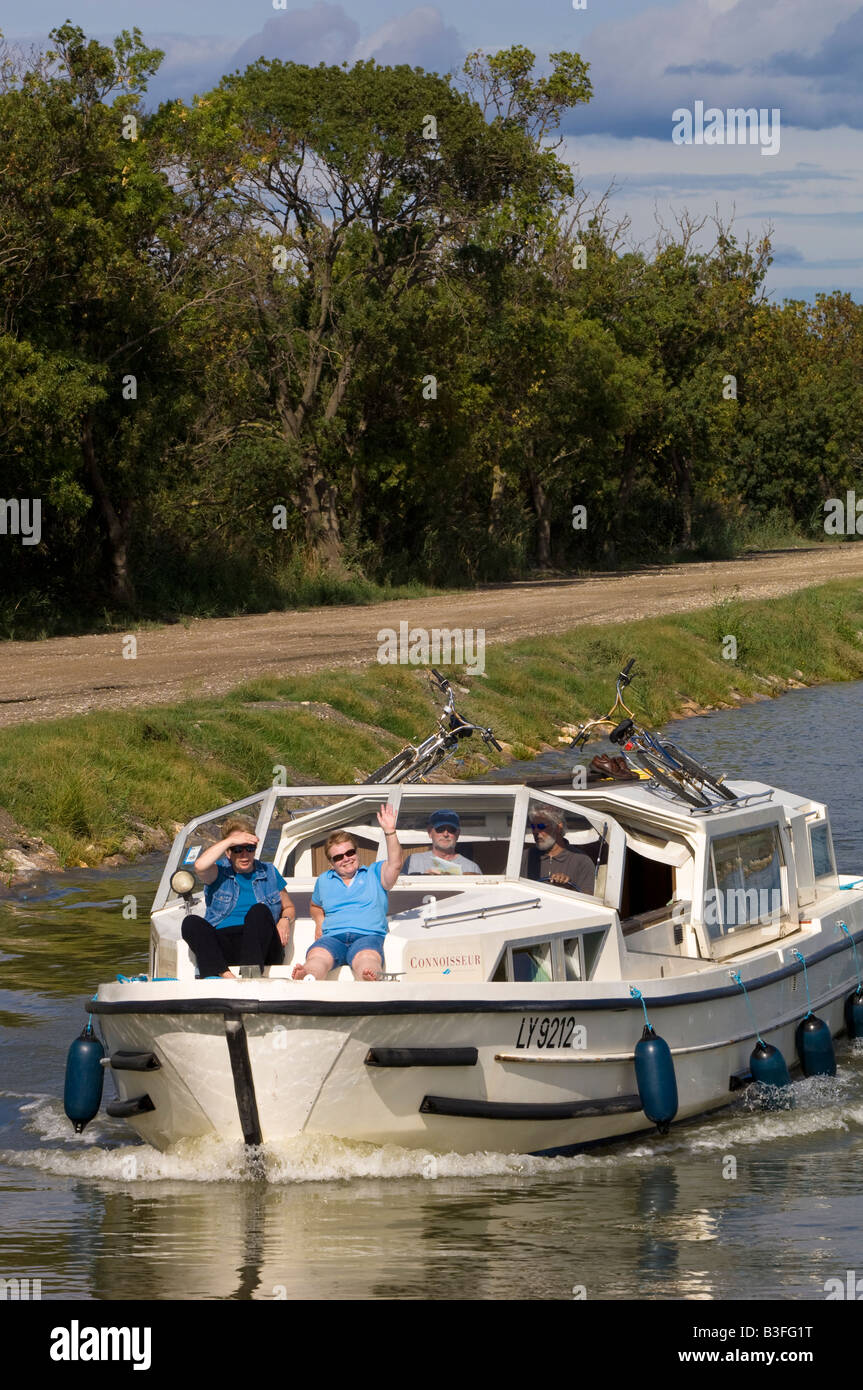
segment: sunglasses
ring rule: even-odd
[[[357,852],[355,848],[344,852],[335,854],[330,856],[330,862],[333,863],[340,862],[341,860],[355,856]]]
[[[549,824],[543,821],[531,823],[531,830],[535,832],[548,830],[550,828]]]
[[[256,846],[252,844],[246,844],[242,845],[236,845],[230,848],[230,852],[235,854],[254,853]]]
[[[446,834],[455,835],[457,832],[455,828],[450,825],[444,825],[440,826],[433,826],[429,828],[435,831],[439,834]]]

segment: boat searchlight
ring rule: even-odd
[[[171,877],[170,884],[173,891],[176,895],[188,900],[194,890],[196,881],[194,875],[186,869],[179,869]]]

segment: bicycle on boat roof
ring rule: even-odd
[[[453,691],[448,681],[437,671],[432,668],[429,680],[445,698],[444,708],[439,718],[437,731],[416,745],[410,744],[365,779],[363,783],[410,783],[420,781],[454,755],[461,740],[479,732],[484,742],[498,751],[502,751],[490,728],[476,725],[463,719],[455,710]]]
[[[700,808],[735,799],[734,794],[722,784],[722,777],[715,777],[675,744],[650,733],[636,722],[635,716],[622,699],[622,691],[631,681],[635,660],[631,659],[618,674],[616,686],[616,700],[605,716],[580,724],[570,747],[583,747],[593,729],[606,724],[615,724],[608,736],[611,742],[619,746],[626,762],[634,771],[646,773],[661,787],[695,807]],[[620,720],[620,711],[627,717]]]

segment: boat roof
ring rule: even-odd
[[[709,835],[719,820],[743,818],[753,820],[767,807],[774,806],[790,811],[806,809],[826,809],[820,803],[762,782],[733,780],[723,784],[736,795],[732,801],[715,803],[703,808],[692,807],[673,794],[647,782],[601,782],[585,789],[550,788],[549,793],[580,806],[606,809],[613,815],[617,810],[624,820],[630,818],[633,811],[666,829],[686,830],[687,834]]]

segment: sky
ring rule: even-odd
[[[564,115],[561,150],[593,199],[608,194],[608,218],[625,226],[624,243],[649,249],[660,231],[683,213],[731,222],[740,240],[771,230],[775,252],[766,287],[776,301],[842,289],[863,303],[863,0],[539,0],[448,0],[416,6],[404,0],[291,0],[277,11],[269,0],[0,0],[0,31],[12,43],[44,43],[51,28],[69,18],[93,38],[109,39],[124,28],[140,27],[147,42],[167,55],[149,91],[153,99],[188,98],[261,56],[314,64],[374,57],[380,64],[407,63],[440,72],[458,70],[470,50],[493,52],[519,42],[536,53],[538,71],[556,50],[576,51],[589,62],[594,98]],[[765,112],[759,143],[717,143],[728,124],[723,113],[738,106]],[[677,143],[671,133],[685,133],[679,111],[689,112],[697,136],[697,103],[703,103],[708,142]]]

